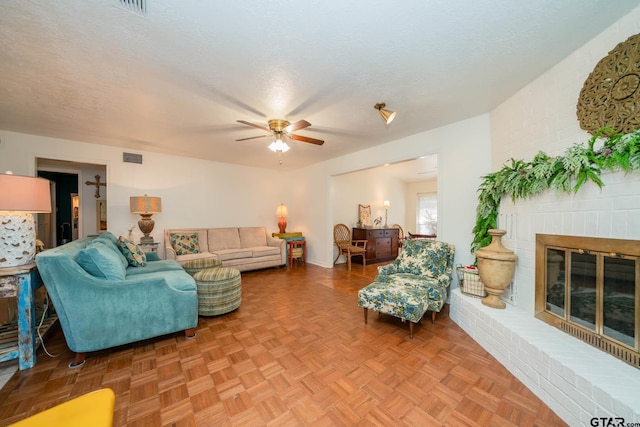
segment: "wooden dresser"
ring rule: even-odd
[[[364,228],[352,228],[352,240],[367,240],[366,256],[367,263],[374,263],[394,260],[398,254],[399,232],[398,228],[378,228],[374,229]],[[354,257],[353,262],[361,263],[361,257]]]

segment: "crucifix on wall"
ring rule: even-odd
[[[106,186],[106,183],[101,183],[100,180],[101,179],[100,175],[95,175],[95,182],[87,181],[84,183],[87,185],[96,185],[95,198],[100,198],[100,186]]]

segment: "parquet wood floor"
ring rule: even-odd
[[[376,273],[376,266],[355,266],[349,273],[343,264],[331,270],[304,264],[291,267],[242,273],[242,303],[239,309],[226,315],[200,318],[196,338],[189,341],[180,333],[88,355],[86,365],[73,369],[66,367],[72,358],[59,328],[46,339],[47,349],[58,357],[50,358],[39,349],[36,367],[15,374],[0,392],[0,425],[6,425],[90,391],[105,387],[111,387],[116,395],[114,426],[533,426],[560,426],[565,424],[529,390],[449,319],[446,307],[433,324],[427,319],[416,327],[413,340],[409,339],[408,326],[391,317],[370,312],[368,326],[363,323],[363,310],[357,306],[357,291],[369,283]]]

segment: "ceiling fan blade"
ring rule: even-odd
[[[267,132],[271,132],[271,129],[262,125],[260,125],[245,121],[241,120],[237,120],[237,122],[251,126],[263,130]]]
[[[284,132],[287,133],[293,132],[297,130],[298,130],[311,126],[311,124],[305,120],[300,120],[296,122],[291,124],[284,128]]]
[[[316,139],[298,135],[288,135],[289,138],[295,140],[314,144],[319,145],[323,145],[325,141]]]
[[[243,141],[255,139],[262,138],[269,136],[270,135],[260,135],[262,136],[247,137],[249,138],[236,139],[236,141]]]

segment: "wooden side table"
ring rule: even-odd
[[[306,254],[307,256],[306,247],[306,241],[303,236],[302,238],[293,238],[287,239],[288,251],[288,265],[291,266],[294,259],[302,259],[306,265]],[[298,248],[302,250],[302,255],[294,257],[294,254]]]
[[[159,242],[149,243],[145,243],[139,242],[137,243],[143,251],[148,252],[157,252],[158,246],[159,246]]]
[[[288,261],[287,265],[290,266],[293,260],[300,257],[293,257],[294,249],[302,249],[302,259],[306,264],[306,257],[307,253],[306,248],[306,240],[302,232],[288,232],[286,233],[272,233],[272,237],[277,237],[286,241],[287,243],[287,247],[286,256]]]
[[[37,345],[36,338],[36,324],[34,298],[34,292],[43,285],[35,263],[25,265],[5,268],[0,268],[0,297],[18,296],[18,311],[17,342],[13,345],[7,347],[0,350],[0,361],[19,359],[19,370],[29,369],[35,365]],[[56,320],[52,319],[49,326]]]

